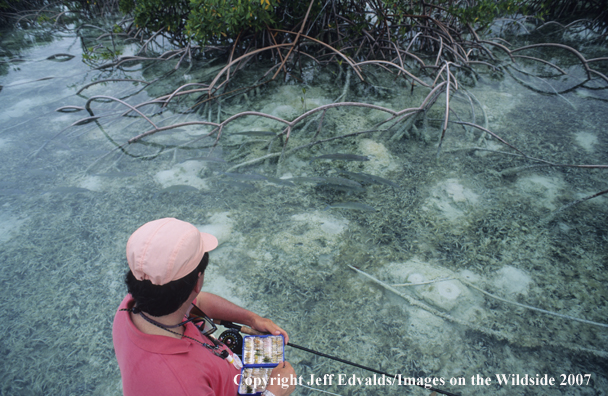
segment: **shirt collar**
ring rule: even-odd
[[[170,336],[154,335],[144,333],[137,328],[131,319],[130,313],[127,311],[123,313],[126,315],[127,335],[132,343],[142,349],[153,353],[164,354],[177,354],[189,352],[195,342],[187,337],[193,338],[201,342],[205,342],[200,333],[194,324],[190,322],[185,325],[184,337],[180,339],[174,338]],[[135,301],[131,299],[127,304],[127,308],[131,308]]]

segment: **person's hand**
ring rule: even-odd
[[[285,341],[285,345],[289,344],[288,343],[289,339],[287,332],[274,323],[272,320],[256,315],[251,323],[250,327],[262,333],[269,333],[273,335],[283,335]]]
[[[297,380],[294,368],[287,362],[281,362],[272,371],[269,380],[269,384],[265,389],[277,396],[289,396],[295,389]]]

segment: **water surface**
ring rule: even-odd
[[[0,143],[2,180],[0,196],[2,378],[1,394],[121,395],[120,374],[112,351],[111,328],[113,315],[126,290],[122,280],[127,267],[124,252],[127,237],[141,224],[160,217],[178,217],[216,234],[222,245],[212,253],[205,288],[271,318],[289,332],[292,342],[391,373],[417,378],[466,377],[468,386],[437,386],[464,394],[592,395],[606,390],[607,328],[516,307],[486,295],[465,282],[504,299],[595,322],[607,322],[607,197],[598,197],[555,214],[563,205],[606,189],[606,171],[548,167],[519,168],[534,163],[496,152],[513,152],[480,131],[451,124],[438,159],[436,155],[444,110],[444,97],[400,139],[391,139],[397,131],[373,132],[317,144],[288,155],[279,165],[276,158],[233,170],[231,166],[266,155],[270,134],[283,131],[281,123],[260,117],[241,117],[228,125],[215,149],[210,127],[190,125],[159,133],[116,151],[116,147],[152,127],[139,116],[121,116],[127,108],[116,102],[92,102],[97,120],[69,127],[89,115],[85,112],[56,112],[61,106],[82,106],[94,95],[113,96],[134,105],[167,93],[188,82],[210,82],[223,60],[200,59],[169,74],[177,61],[132,63],[119,70],[95,70],[82,59],[88,41],[71,33],[8,32],[1,39]],[[605,82],[597,79],[564,93],[585,78],[581,65],[568,52],[536,52],[567,70],[568,77],[540,79],[516,71],[503,75],[480,70],[476,83],[463,73],[461,89],[479,100],[472,105],[463,94],[450,102],[459,118],[484,125],[484,112],[489,129],[532,156],[557,163],[606,165],[608,148]],[[371,85],[362,83],[344,69],[305,66],[301,78],[273,83],[222,102],[219,120],[249,109],[290,120],[310,109],[336,101],[348,80],[346,101],[370,103],[395,110],[418,106],[429,91],[373,68],[365,69]],[[328,109],[317,139],[376,129],[388,114],[363,108]],[[194,121],[218,121],[217,102],[199,112],[184,113],[198,98],[190,96],[164,110],[155,104],[141,109],[159,126]],[[528,387],[496,386],[495,373],[536,375],[591,374],[591,382],[581,386]],[[305,378],[333,373],[364,377],[372,374],[288,348],[286,357]],[[419,388],[390,386],[336,386],[318,387],[340,395],[430,393]],[[314,182],[316,177],[349,177],[342,172],[372,174],[397,185],[363,183],[361,188]],[[292,130],[288,149],[315,140],[318,121]],[[234,86],[249,84],[266,71],[267,63],[252,64],[234,79]],[[396,286],[402,297],[352,270],[350,264],[391,285],[452,279],[415,286]],[[92,81],[111,78],[158,81],[146,87],[141,83],[109,82],[78,91]],[[332,152],[369,157],[369,161],[311,159]],[[605,56],[605,50],[591,44],[578,46],[587,58]],[[477,374],[494,379],[490,386],[470,386],[470,377]],[[46,59],[58,52],[75,56],[61,62]],[[519,68],[545,74],[536,64],[522,62]],[[137,52],[136,44],[122,45],[123,55]],[[301,387],[297,394],[318,393]],[[273,141],[274,152],[283,140]],[[564,40],[574,46],[576,37]]]

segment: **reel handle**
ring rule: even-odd
[[[260,332],[251,328],[247,326],[235,324],[232,322],[215,319],[212,319],[216,325],[221,325],[227,328],[235,329],[245,334],[252,335],[264,335],[265,333]],[[202,316],[206,315],[194,304],[191,309],[191,313]]]

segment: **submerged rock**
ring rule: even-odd
[[[560,176],[547,177],[542,175],[536,174],[519,178],[516,185],[524,196],[528,198],[532,204],[551,210],[555,210],[558,206],[558,202],[556,202],[561,194],[561,192],[566,186],[563,180]]]
[[[477,305],[477,302],[467,287],[457,280],[453,278],[458,276],[448,269],[437,266],[414,257],[404,263],[392,263],[385,267],[385,277],[392,279],[389,283],[396,284],[416,284],[420,283],[420,285],[398,286],[399,290],[404,292],[413,294],[416,298],[443,310],[448,312],[452,311],[465,312],[472,306]]]
[[[180,164],[177,164],[169,169],[161,171],[155,174],[154,180],[164,188],[167,188],[176,185],[188,185],[200,190],[204,190],[208,189],[207,182],[198,176],[203,168],[207,165],[203,162],[191,160]]]
[[[576,144],[577,144],[589,152],[593,152],[597,143],[598,145],[598,140],[596,135],[589,132],[580,131],[574,134]]]
[[[220,245],[228,241],[229,240],[233,230],[233,221],[231,217],[230,212],[219,212],[221,213],[216,213],[211,216],[208,221],[208,224],[202,225],[195,225],[199,230],[199,231],[211,234],[217,238]]]
[[[468,291],[465,288],[459,281],[455,280],[439,282],[432,284],[428,291],[420,293],[426,301],[447,311],[451,311],[458,303],[459,298],[462,294],[463,298]]]
[[[496,273],[493,284],[506,296],[512,296],[520,294],[523,295],[527,295],[529,287],[532,281],[529,275],[525,272],[512,266],[505,266]]]
[[[376,175],[384,175],[388,172],[395,171],[398,169],[397,163],[387,148],[383,144],[370,139],[362,139],[359,143],[359,151],[363,154],[370,157],[370,160],[364,164],[365,172]]]

